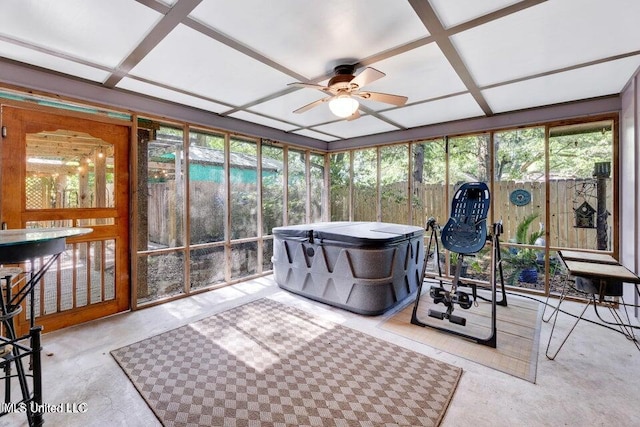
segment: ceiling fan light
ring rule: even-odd
[[[337,96],[329,102],[329,107],[333,114],[339,117],[345,118],[350,116],[358,110],[359,104],[357,100],[348,95],[340,95]]]

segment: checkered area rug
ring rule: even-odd
[[[267,299],[262,299],[110,352],[161,421],[166,426],[370,426],[387,425],[432,426],[440,424],[462,373],[460,369],[360,332],[322,319],[295,308]]]

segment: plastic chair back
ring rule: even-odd
[[[450,218],[441,231],[441,240],[444,247],[450,251],[462,254],[469,254],[476,253],[484,247],[487,237],[486,220],[490,203],[490,196],[488,186],[481,182],[472,182],[463,184],[455,193],[452,201]]]

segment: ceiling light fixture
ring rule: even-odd
[[[350,116],[354,114],[358,109],[359,105],[358,101],[347,94],[343,94],[335,97],[329,102],[329,107],[333,114],[339,117],[345,118]]]

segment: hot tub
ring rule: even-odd
[[[327,222],[274,228],[273,268],[275,280],[282,289],[325,303],[361,314],[370,315],[382,314],[413,293],[417,288],[424,260],[424,229],[420,227],[378,222]]]

